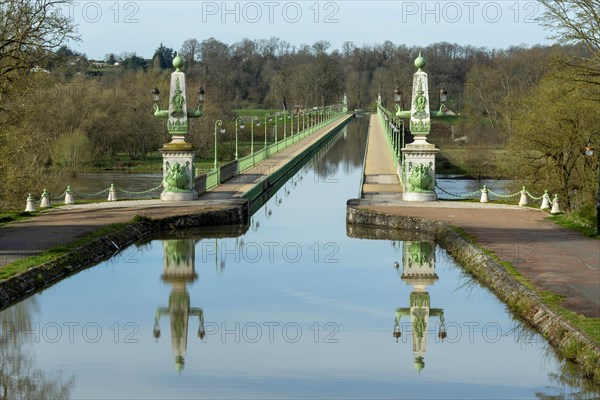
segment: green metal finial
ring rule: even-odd
[[[176,72],[180,72],[180,69],[183,65],[183,59],[178,55],[180,54],[176,53],[176,57],[173,60],[173,65],[176,69]]]
[[[414,364],[413,364],[416,371],[420,374],[421,370],[425,367],[425,365],[423,357],[415,357],[414,362]]]
[[[420,50],[417,58],[415,59],[414,64],[419,70],[421,70],[425,67],[426,63],[424,58],[422,57],[421,52]]]

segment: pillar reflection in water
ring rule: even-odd
[[[402,272],[399,264],[395,261],[394,266],[404,282],[413,287],[409,300],[410,307],[406,308],[398,308],[396,312],[393,335],[397,340],[401,336],[400,321],[401,317],[410,317],[412,332],[412,339],[414,358],[414,367],[419,373],[425,366],[424,358],[427,344],[427,332],[430,317],[440,317],[440,328],[437,336],[443,340],[446,336],[443,309],[430,307],[430,296],[426,290],[428,285],[433,285],[438,278],[435,269],[435,244],[427,242],[412,242],[406,241],[403,246]]]
[[[206,334],[204,323],[203,309],[190,307],[190,297],[187,291],[187,285],[193,283],[197,277],[195,270],[195,240],[191,239],[182,240],[163,240],[164,258],[164,269],[161,279],[172,286],[168,302],[168,307],[157,307],[154,323],[154,336],[157,340],[161,335],[159,321],[162,316],[169,316],[172,347],[175,358],[175,366],[178,372],[182,370],[185,362],[184,355],[187,349],[187,339],[189,316],[198,317],[199,321],[198,337],[203,340]]]

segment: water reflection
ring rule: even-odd
[[[187,285],[192,283],[198,278],[195,269],[195,245],[197,241],[192,239],[182,240],[163,240],[164,257],[163,255],[164,270],[161,279],[172,286],[168,302],[168,307],[158,307],[155,316],[153,332],[154,337],[158,340],[161,335],[159,321],[162,316],[167,316],[170,322],[170,328],[172,348],[174,355],[175,368],[179,373],[183,370],[185,362],[184,355],[187,349],[187,341],[189,321],[190,316],[197,317],[199,321],[198,336],[201,340],[205,338],[206,332],[204,325],[204,316],[202,308],[190,307],[190,296],[187,290]]]
[[[408,241],[403,243],[402,271],[398,262],[394,262],[394,266],[403,281],[412,286],[412,291],[409,298],[409,307],[396,308],[393,335],[397,342],[401,335],[401,317],[409,317],[412,330],[412,341],[414,357],[414,367],[419,373],[425,366],[425,353],[427,349],[427,334],[430,317],[439,317],[440,323],[438,337],[443,340],[446,336],[443,308],[430,308],[430,296],[427,290],[427,286],[432,285],[439,279],[435,271],[435,244],[428,242]]]
[[[404,237],[389,229],[363,231],[348,227],[349,239],[345,234],[345,201],[357,193],[360,177],[366,133],[355,132],[359,122],[350,124],[348,138],[339,140],[321,160],[321,175],[308,165],[275,196],[266,198],[267,206],[254,214],[250,226],[170,233],[140,250],[132,248],[111,260],[76,275],[37,295],[40,314],[33,321],[40,324],[40,341],[31,345],[39,366],[49,378],[62,368],[77,378],[70,395],[76,398],[316,398],[535,398],[551,398],[575,396],[594,398],[581,388],[570,388],[554,357],[543,358],[546,345],[538,334],[525,344],[512,339],[514,322],[503,306],[485,289],[463,285],[466,276],[426,235]],[[430,266],[437,277],[423,287],[433,306],[443,307],[447,336],[442,344],[431,332],[419,355],[428,366],[419,377],[412,368],[411,335],[415,330],[410,317],[402,316],[400,345],[390,338],[393,314],[399,305],[411,312],[410,292],[417,291],[407,279],[402,283],[389,266],[397,259],[400,277],[419,262]],[[440,316],[422,306],[418,308],[431,331],[436,331]],[[157,306],[163,306],[157,322],[162,334],[158,344],[151,334]],[[63,338],[51,343],[45,329],[63,326]],[[97,341],[84,334],[86,325],[101,327],[103,334]],[[203,311],[206,344],[196,338],[196,329],[202,331],[200,313],[190,314],[193,309]],[[173,360],[185,361],[185,370],[180,374],[173,371]],[[281,251],[286,246],[302,250],[301,258]],[[338,175],[328,176],[327,163],[339,164]],[[66,330],[75,322],[79,323],[72,343]],[[333,262],[324,245],[334,245],[336,252]],[[563,384],[548,379],[550,373],[559,374]],[[428,242],[430,252],[421,245],[411,246],[408,242]],[[486,325],[500,330],[486,332]],[[158,279],[173,275],[181,279]]]
[[[69,399],[74,382],[74,377],[64,378],[61,372],[48,374],[36,365],[36,359],[33,349],[33,343],[39,341],[37,330],[37,326],[32,320],[38,308],[36,298],[29,298],[5,310],[0,313],[0,398],[5,399]]]

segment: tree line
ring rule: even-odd
[[[454,127],[456,134],[469,138],[469,145],[509,149],[515,160],[514,177],[535,186],[544,186],[570,199],[577,198],[569,207],[589,206],[593,199],[590,172],[596,159],[581,157],[588,140],[600,142],[592,134],[598,125],[598,39],[576,27],[565,32],[553,26],[568,27],[560,8],[552,9],[558,3],[547,0],[546,24],[557,33],[557,43],[549,46],[516,46],[505,49],[492,49],[442,42],[420,48],[392,42],[360,46],[348,41],[338,50],[324,40],[309,44],[295,45],[275,37],[267,39],[244,39],[230,45],[213,38],[188,38],[177,48],[185,63],[189,104],[195,104],[194,93],[202,85],[206,91],[205,116],[192,123],[191,139],[199,149],[199,156],[210,156],[213,124],[216,119],[234,120],[234,109],[249,108],[288,110],[297,105],[304,107],[321,106],[339,102],[346,92],[351,109],[373,109],[378,93],[392,109],[394,88],[403,91],[404,107],[409,108],[414,61],[420,50],[427,61],[431,107],[439,107],[439,91],[443,85],[448,91],[448,107],[462,116]],[[61,172],[75,172],[82,163],[123,153],[134,159],[142,159],[166,140],[164,123],[152,117],[150,91],[155,85],[166,95],[175,49],[160,43],[150,61],[133,53],[105,56],[109,67],[92,68],[86,57],[65,47],[65,39],[76,37],[74,27],[59,19],[39,22],[39,26],[55,35],[39,34],[26,43],[14,43],[11,52],[0,46],[0,164],[4,182],[0,194],[1,208],[20,204],[28,191],[38,191]],[[1,38],[11,38],[9,22],[1,27]],[[39,7],[62,2],[57,0],[42,0],[35,3]],[[575,7],[577,2],[588,3],[595,0],[573,0],[568,3]],[[13,62],[5,54],[16,54],[20,60]],[[16,10],[7,22],[18,21]],[[590,40],[569,36],[579,33]]]

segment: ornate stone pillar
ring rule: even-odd
[[[427,74],[423,70],[425,63],[424,58],[419,54],[415,61],[415,65],[419,70],[414,74],[410,118],[410,130],[414,137],[415,141],[402,148],[404,162],[402,166],[403,200],[408,201],[437,201],[435,190],[435,158],[438,151],[434,144],[428,143],[426,139],[431,129],[431,121]]]

